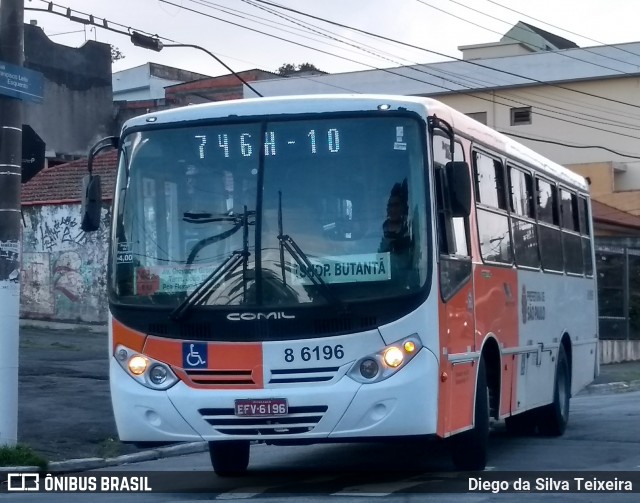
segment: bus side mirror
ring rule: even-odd
[[[86,232],[92,232],[98,230],[100,226],[102,200],[101,181],[100,176],[88,174],[83,177],[82,182],[81,222],[81,229]]]
[[[471,179],[469,169],[469,165],[465,162],[456,161],[446,163],[446,170],[447,182],[449,194],[450,205],[453,217],[468,217],[471,212]]]

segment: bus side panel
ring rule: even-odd
[[[448,436],[454,432],[470,428],[473,423],[473,419],[475,384],[475,365],[470,356],[467,360],[454,363],[449,358],[474,352],[473,295],[471,281],[468,281],[453,297],[444,302],[439,294],[439,332],[441,353],[440,358],[440,372],[437,434],[443,437]]]
[[[476,264],[474,268],[476,342],[476,349],[481,350],[485,338],[490,335],[494,336],[500,345],[501,351],[517,347],[519,342],[518,331],[518,284],[517,271],[510,267],[500,267],[483,264]],[[517,373],[513,371],[515,361],[511,358],[501,358],[500,367],[496,369],[487,369],[488,373],[499,372],[500,380],[500,415],[508,414],[512,406],[512,391],[517,385]]]

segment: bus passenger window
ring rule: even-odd
[[[549,182],[541,179],[536,179],[538,192],[537,201],[537,213],[539,225],[538,229],[542,266],[545,270],[549,270],[561,272],[564,270],[564,262],[561,232],[559,227],[557,188]]]

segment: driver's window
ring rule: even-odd
[[[455,143],[454,152],[455,159],[451,159],[450,141],[446,136],[433,135],[433,144],[434,167],[436,184],[438,234],[440,255],[439,279],[442,298],[446,301],[452,297],[471,278],[471,267],[469,243],[469,228],[468,217],[452,217],[446,210],[446,202],[447,194],[445,184],[445,170],[447,162],[464,160],[462,147],[459,143]]]
[[[439,241],[441,254],[465,257],[469,257],[468,222],[468,218],[458,217],[449,217],[445,215],[444,210],[443,177],[446,164],[451,161],[450,143],[449,139],[443,136],[434,135],[433,140],[433,144],[434,166],[436,174],[436,180],[440,183],[437,191],[438,205]],[[454,148],[455,161],[464,161],[464,156],[462,147],[459,143],[455,143]]]

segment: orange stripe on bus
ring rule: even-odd
[[[137,352],[142,352],[146,336],[145,334],[131,329],[127,327],[115,319],[112,320],[113,347],[112,352],[119,343]]]
[[[250,388],[255,389],[264,387],[262,343],[223,343],[215,342],[207,344],[206,367],[195,369],[185,369],[183,361],[183,348],[184,344],[203,343],[195,341],[179,341],[149,336],[143,352],[150,357],[166,363],[185,372],[177,372],[187,385],[198,388],[202,387],[222,389],[229,389]],[[211,376],[204,375],[197,377],[201,384],[196,384],[189,376],[189,370],[197,371],[228,372],[236,372],[240,375],[250,374],[252,384],[225,384],[225,381],[235,381],[239,378],[231,376],[227,378],[221,375]],[[215,381],[215,384],[203,385],[206,381]]]

